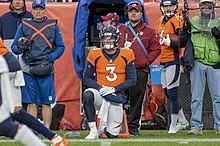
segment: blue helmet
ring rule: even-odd
[[[101,42],[103,46],[104,49],[112,49],[116,47],[118,47],[119,43],[120,32],[119,31],[115,26],[111,25],[104,27],[100,32],[99,36],[101,40]],[[106,43],[102,42],[107,38],[110,39],[114,38],[115,39],[113,44]]]
[[[168,16],[166,17],[170,17],[176,14],[178,9],[178,1],[176,0],[161,0],[160,5],[160,9],[163,15]],[[174,6],[174,9],[172,10],[166,11],[164,10],[164,6]]]

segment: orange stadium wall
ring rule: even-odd
[[[47,2],[47,14],[48,18],[53,18],[58,19],[58,23],[61,30],[65,45],[66,46],[64,54],[60,59],[55,62],[56,69],[55,78],[55,86],[57,98],[57,103],[65,104],[66,108],[65,113],[60,125],[60,129],[80,129],[80,123],[83,117],[80,114],[80,81],[75,73],[74,68],[72,56],[72,47],[74,43],[73,40],[73,27],[74,17],[78,2],[68,3],[53,3]],[[145,9],[149,23],[151,27],[156,28],[157,21],[161,14],[159,7],[159,3],[155,2],[145,2]],[[0,15],[1,15],[9,10],[8,7],[9,4],[5,3],[0,3]],[[162,92],[160,86],[156,86],[154,90],[156,94],[155,96],[160,96],[160,97],[164,96]],[[31,12],[31,2],[27,2],[27,10]]]

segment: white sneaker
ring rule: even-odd
[[[85,137],[85,139],[90,140],[94,140],[98,139],[98,131],[97,130],[95,131],[90,131],[89,135]]]
[[[167,132],[170,134],[172,134],[177,133],[176,129],[174,127],[170,127],[169,131]]]
[[[177,133],[180,129],[181,130],[188,128],[186,127],[190,125],[189,124],[188,121],[184,121],[186,122],[178,123],[177,122],[176,131]]]

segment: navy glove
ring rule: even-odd
[[[25,37],[21,37],[21,39],[20,37],[17,43],[18,48],[22,50],[23,51],[29,50],[31,47],[31,43],[29,39]]]
[[[218,40],[220,40],[220,31],[217,27],[213,27],[211,30],[212,35]]]

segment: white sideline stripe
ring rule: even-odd
[[[68,142],[100,142],[104,144],[104,143],[121,142],[182,142],[180,143],[189,142],[220,142],[220,138],[209,139],[205,138],[207,139],[195,139],[197,138],[193,139],[167,139],[169,138],[165,139],[129,139],[125,138],[123,139],[103,139],[93,140],[77,139],[68,139]],[[0,139],[0,143],[7,143],[16,142],[13,140],[4,140]],[[49,142],[49,140],[44,140],[46,139],[42,140],[45,142]],[[103,145],[106,146],[108,145]]]
[[[111,142],[106,141],[102,141],[104,142],[101,142],[101,146],[111,146]]]

